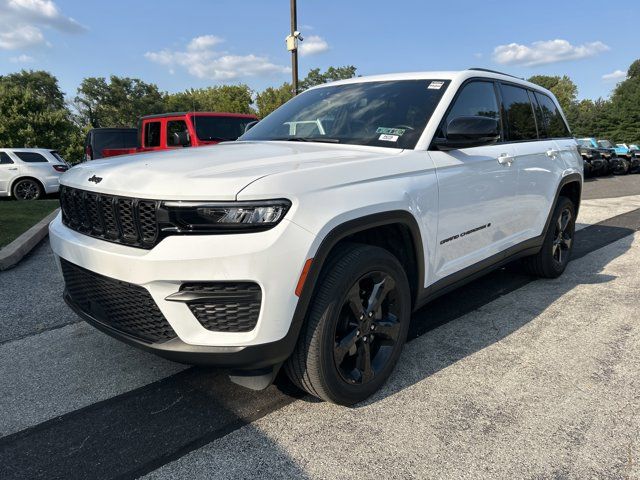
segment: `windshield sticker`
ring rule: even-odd
[[[399,136],[397,135],[381,134],[378,140],[383,141],[397,142],[397,141],[399,138]]]
[[[405,133],[406,129],[398,128],[377,127],[376,133],[383,134],[385,134],[394,136],[401,136]]]
[[[433,81],[429,84],[428,89],[439,89],[443,86],[445,82],[443,81]]]

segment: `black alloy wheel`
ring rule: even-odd
[[[13,194],[16,199],[21,201],[26,200],[36,200],[41,197],[42,193],[42,189],[40,185],[36,180],[30,179],[23,179],[16,182],[13,189]]]

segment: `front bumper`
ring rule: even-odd
[[[104,324],[82,309],[67,294],[64,299],[83,319],[112,336],[170,359],[187,363],[254,368],[278,363],[290,353],[289,349],[292,320],[298,301],[294,293],[298,279],[314,239],[312,234],[291,222],[284,220],[274,228],[265,232],[233,235],[168,236],[150,251],[107,242],[74,231],[62,225],[60,214],[50,225],[50,242],[55,255],[92,272],[146,289],[178,337],[171,340],[157,343],[146,343]],[[256,327],[248,332],[224,332],[207,330],[196,318],[186,304],[167,300],[167,296],[177,293],[184,282],[224,282],[245,281],[258,283],[262,292],[262,301]]]

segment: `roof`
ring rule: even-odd
[[[9,151],[16,152],[36,152],[40,153],[45,152],[49,152],[56,151],[56,149],[44,148],[40,148],[36,147],[32,148],[20,148],[4,147],[0,147],[0,151],[11,150]]]
[[[319,85],[312,88],[320,88],[331,85],[353,84],[357,83],[381,81],[414,80],[449,80],[461,83],[467,79],[477,77],[496,79],[516,83],[548,94],[552,94],[548,90],[538,85],[509,74],[488,69],[475,67],[464,70],[456,71],[424,71],[400,73],[395,73],[367,76],[355,77]]]
[[[223,112],[211,112],[191,111],[188,112],[170,112],[158,114],[154,114],[142,116],[141,119],[160,118],[191,115],[204,116],[232,117],[241,118],[245,118],[258,119],[254,114],[246,114]]]

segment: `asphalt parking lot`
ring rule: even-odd
[[[297,394],[283,378],[264,392],[252,392],[231,384],[221,372],[170,363],[115,341],[80,321],[63,303],[61,282],[46,241],[17,267],[0,275],[0,478],[254,478],[640,478],[640,332],[638,306],[640,283],[640,175],[587,180],[573,258],[564,276],[556,280],[537,280],[510,270],[499,270],[432,303],[413,315],[409,341],[391,381],[371,399],[352,408],[334,406]]]

